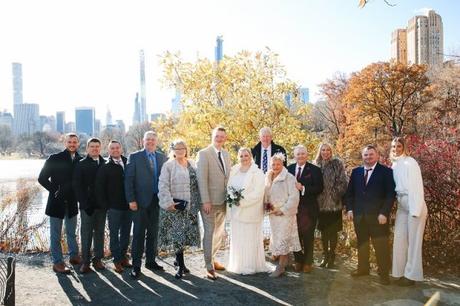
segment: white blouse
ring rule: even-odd
[[[409,156],[400,156],[394,160],[392,166],[394,179],[396,186],[395,190],[398,196],[399,197],[408,196],[408,208],[410,215],[418,217],[421,215],[423,209],[426,205],[424,198],[424,190],[421,170],[415,159]]]

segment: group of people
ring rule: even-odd
[[[404,139],[393,139],[391,153],[392,169],[379,163],[379,153],[376,147],[369,145],[362,150],[363,166],[354,168],[349,180],[342,161],[335,157],[331,144],[322,143],[313,162],[308,162],[308,151],[304,145],[294,147],[294,163],[288,166],[285,148],[273,143],[271,128],[263,127],[259,133],[260,142],[253,148],[239,148],[238,163],[232,166],[229,152],[223,148],[228,137],[225,128],[217,127],[212,132],[210,145],[198,152],[196,162],[190,158],[186,142],[178,139],[171,144],[169,159],[157,149],[158,136],[152,131],[146,132],[143,139],[144,149],[123,157],[120,143],[114,140],[109,143],[107,160],[101,157],[101,141],[95,137],[88,140],[85,159],[78,154],[79,140],[77,134],[65,135],[65,150],[48,158],[39,176],[39,183],[49,191],[46,213],[50,218],[50,247],[54,271],[61,274],[70,272],[63,259],[61,244],[62,225],[64,221],[71,265],[80,265],[79,272],[84,273],[91,272],[91,263],[96,270],[104,270],[104,230],[107,217],[110,234],[110,249],[115,271],[120,273],[132,266],[130,276],[137,279],[141,276],[142,257],[145,249],[145,268],[156,271],[164,270],[156,261],[158,248],[175,251],[176,279],[190,272],[185,264],[184,250],[189,247],[202,245],[207,278],[217,280],[217,269],[242,274],[269,272],[271,277],[283,276],[288,264],[290,252],[294,254],[294,271],[308,273],[313,270],[314,233],[317,228],[321,233],[323,257],[319,267],[334,268],[338,232],[342,230],[343,206],[349,220],[353,221],[357,237],[358,251],[358,269],[351,274],[356,277],[370,274],[369,256],[370,239],[375,249],[381,284],[390,284],[389,216],[396,198],[398,205],[394,234],[392,276],[398,278],[397,284],[404,286],[423,280],[422,255],[423,232],[427,215],[421,172],[417,162],[408,155]],[[230,218],[230,243],[229,258],[226,267],[216,260],[216,254],[222,242],[226,218]],[[264,215],[268,215],[270,223],[270,252],[277,266],[274,270],[266,263],[262,228]],[[76,228],[79,207],[81,222],[81,254],[76,239]],[[127,255],[132,227],[133,236],[131,247],[131,263]],[[200,239],[200,218],[205,232]]]

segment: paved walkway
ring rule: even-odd
[[[423,305],[433,293],[440,292],[441,298],[440,305],[460,305],[460,278],[446,277],[442,279],[429,278],[427,281],[410,288],[402,288],[395,285],[383,286],[378,283],[378,276],[373,275],[355,280],[349,276],[350,266],[341,262],[339,271],[317,268],[310,274],[301,274],[290,271],[286,276],[278,279],[271,279],[265,273],[251,276],[235,275],[227,272],[219,273],[219,279],[215,282],[205,279],[204,274],[202,253],[186,254],[186,263],[192,272],[181,280],[174,279],[173,258],[164,259],[165,272],[155,274],[145,269],[144,274],[139,281],[132,281],[126,271],[121,276],[110,268],[102,272],[80,275],[75,272],[67,276],[54,274],[51,270],[51,263],[48,255],[21,256],[17,258],[16,275],[16,305],[111,305],[249,305],[401,305]],[[226,252],[220,252],[220,259],[225,262]]]

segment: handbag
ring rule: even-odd
[[[188,201],[173,198],[173,202],[176,203],[174,207],[175,207],[176,210],[178,210],[182,211],[186,209],[188,202]]]

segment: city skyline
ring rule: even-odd
[[[127,8],[117,5],[110,6],[111,14],[106,13],[104,2],[95,4],[90,13],[87,9],[92,2],[83,1],[74,7],[55,1],[45,1],[39,5],[28,0],[0,4],[0,27],[5,34],[2,38],[2,53],[0,57],[0,110],[13,111],[13,90],[11,63],[22,63],[23,103],[39,103],[41,115],[56,115],[56,111],[66,111],[65,120],[76,122],[73,116],[76,107],[93,106],[98,119],[104,118],[108,104],[114,120],[123,120],[127,125],[131,124],[134,111],[134,98],[139,89],[139,50],[145,50],[147,114],[171,111],[171,101],[176,95],[175,89],[165,89],[160,86],[161,69],[158,65],[158,55],[166,51],[180,51],[186,60],[195,60],[197,56],[215,59],[216,36],[223,35],[225,55],[231,56],[244,49],[255,52],[268,47],[278,53],[287,71],[287,75],[301,86],[310,88],[310,101],[317,101],[317,85],[338,72],[350,73],[361,69],[372,62],[391,59],[389,43],[392,30],[406,24],[409,18],[431,8],[442,16],[444,25],[444,54],[460,51],[460,24],[454,12],[460,12],[460,3],[453,1],[395,1],[396,7],[389,7],[381,1],[373,1],[363,9],[357,8],[357,1],[311,1],[307,4],[299,1],[257,1],[246,3],[242,1],[215,3],[211,1],[184,2],[180,1],[154,6],[138,0]],[[171,25],[165,13],[175,7],[183,8],[175,16],[176,24]],[[148,9],[140,10],[135,24],[133,14],[146,4]],[[75,16],[84,16],[85,23],[79,23]],[[46,12],[48,7],[53,7],[53,14]],[[24,4],[28,5],[27,11],[23,11]]]

